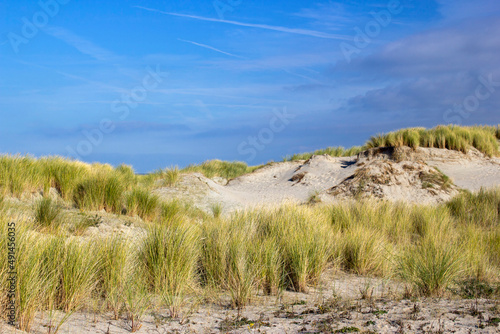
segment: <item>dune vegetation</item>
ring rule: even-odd
[[[218,160],[210,160],[198,165],[191,165],[181,170],[184,173],[192,173],[196,172],[201,173],[207,177],[211,178],[216,177],[220,177],[224,178],[229,179],[235,178],[242,175],[250,173],[261,167],[259,166],[249,166],[244,162],[230,162]]]
[[[343,147],[329,147],[325,149],[320,149],[313,152],[294,154],[290,156],[283,158],[284,161],[291,161],[306,160],[310,159],[314,155],[328,155],[334,157],[347,157],[355,155],[364,151],[367,148],[363,146],[357,146],[346,149]]]
[[[450,126],[438,126],[432,129],[418,128],[412,128],[400,130],[386,134],[382,134],[374,136],[366,143],[366,148],[387,147],[396,147],[407,146],[413,148],[423,147],[430,148],[439,148],[460,151],[466,153],[472,146],[489,157],[499,155],[500,126],[495,127],[491,126],[477,126],[465,127],[449,125]]]
[[[126,315],[137,326],[144,314],[160,307],[168,310],[169,316],[177,317],[192,303],[201,303],[206,294],[228,296],[234,308],[244,308],[258,292],[277,296],[284,290],[306,292],[310,286],[316,286],[327,267],[362,275],[401,280],[413,295],[436,296],[465,290],[462,286],[475,282],[491,287],[490,293],[499,295],[500,259],[500,189],[473,194],[465,192],[447,203],[437,206],[423,206],[367,200],[326,206],[307,206],[287,205],[274,209],[257,209],[217,218],[204,215],[202,222],[185,208],[171,215],[158,215],[143,223],[144,234],[137,240],[108,236],[88,238],[78,236],[64,228],[65,221],[47,230],[46,225],[51,223],[53,209],[45,209],[55,203],[39,202],[31,214],[22,213],[4,200],[2,206],[0,248],[7,249],[7,222],[16,221],[17,318],[21,329],[29,330],[37,311],[53,312],[57,310],[69,313],[99,304],[116,317]],[[7,262],[5,258],[0,264],[0,288],[4,297],[7,287]],[[42,209],[50,212],[41,214]]]
[[[214,206],[209,214],[178,200],[163,201],[151,191],[156,188],[176,185],[183,173],[199,172],[211,177],[231,178],[257,169],[238,162],[212,161],[183,169],[171,168],[144,175],[136,175],[131,167],[83,163],[55,157],[37,159],[26,156],[0,156],[0,248],[7,251],[10,238],[8,224],[15,221],[16,318],[20,329],[30,331],[37,312],[43,311],[50,320],[58,311],[70,316],[74,311],[98,309],[102,312],[110,312],[116,320],[125,315],[132,331],[138,330],[145,314],[165,308],[172,319],[181,316],[189,307],[224,297],[238,311],[254,301],[256,294],[279,296],[285,290],[304,292],[317,285],[326,270],[334,269],[368,277],[380,277],[399,281],[406,286],[406,294],[413,296],[440,296],[457,293],[462,297],[500,297],[500,190],[482,190],[477,193],[463,192],[448,202],[432,206],[388,202],[369,199],[328,205],[285,205],[272,209],[254,209],[221,216],[221,207]],[[408,129],[372,138],[366,147],[407,146],[442,147],[464,151],[473,146],[488,155],[498,155],[499,127],[475,127],[465,128],[446,126],[429,130]],[[90,237],[84,233],[87,227],[101,225],[103,214],[119,220],[129,216],[140,217],[135,222],[138,232],[134,237],[108,234]],[[4,250],[0,255],[0,311],[5,317],[9,284],[8,253]],[[351,155],[362,148],[340,149],[318,151],[310,154]],[[290,160],[307,159],[309,153],[290,157]],[[54,318],[54,331],[66,319]],[[488,288],[470,290],[470,285]],[[34,194],[42,194],[33,201]]]
[[[347,157],[355,155],[371,148],[388,147],[396,147],[407,146],[413,148],[423,147],[428,148],[440,148],[460,151],[466,153],[472,146],[490,157],[499,155],[500,126],[473,126],[467,127],[461,126],[450,125],[446,126],[438,126],[432,129],[418,128],[412,128],[404,129],[384,134],[379,134],[371,137],[364,146],[356,146],[346,149],[342,147],[331,147],[310,152],[290,155],[284,158],[283,161],[289,161],[306,160],[315,155],[328,155],[334,157]]]

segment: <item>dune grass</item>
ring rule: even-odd
[[[500,153],[498,143],[500,127],[484,126],[477,126],[465,127],[450,125],[447,126],[438,126],[432,129],[418,128],[412,128],[400,130],[386,134],[381,134],[371,137],[366,144],[366,148],[387,147],[396,147],[407,146],[413,148],[421,147],[449,149],[467,153],[472,146],[488,156],[496,156]]]
[[[46,228],[51,227],[56,220],[60,213],[61,209],[54,200],[49,197],[44,197],[36,202],[34,209],[34,213],[35,221],[42,227]]]
[[[306,160],[310,159],[314,155],[328,155],[334,157],[349,157],[357,154],[363,152],[367,148],[358,146],[356,146],[346,149],[343,147],[330,147],[323,149],[317,150],[313,152],[302,153],[290,155],[283,158],[283,161],[291,161]]]
[[[179,310],[182,305],[185,296],[195,281],[195,271],[199,256],[198,257],[199,248],[198,244],[199,240],[198,232],[194,226],[189,226],[181,221],[174,224],[166,225],[153,225],[149,230],[142,247],[139,252],[139,260],[144,270],[144,277],[151,292],[159,295],[165,306],[169,308],[171,318],[176,318],[179,314]]]
[[[330,205],[306,206],[288,205],[273,209],[255,209],[217,218],[208,215],[193,217],[182,213],[183,204],[176,202],[164,204],[165,213],[148,223],[143,237],[134,240],[120,237],[77,238],[61,234],[46,234],[31,220],[20,220],[16,226],[18,287],[17,314],[20,328],[30,329],[37,311],[64,311],[68,316],[82,308],[99,302],[117,318],[124,311],[129,321],[130,329],[138,330],[145,313],[163,307],[167,308],[169,317],[181,316],[186,303],[203,289],[228,295],[234,308],[240,309],[251,303],[257,293],[277,295],[283,290],[304,291],[317,284],[324,271],[331,267],[366,276],[400,279],[411,287],[414,295],[441,296],[472,280],[486,286],[500,283],[500,221],[499,216],[500,190],[484,190],[475,194],[464,192],[449,202],[435,206],[424,206],[368,200]],[[0,267],[0,294],[4,296],[7,288],[6,252],[2,252]],[[1,215],[0,246],[6,248],[8,215]]]
[[[150,193],[147,189],[138,189],[140,188],[132,190],[129,194],[126,195],[126,207],[128,215],[134,215],[136,214],[144,220],[152,220],[157,214],[157,209],[159,206],[160,200],[158,196]]]
[[[88,164],[56,156],[37,159],[30,156],[10,155],[0,155],[0,194],[19,198],[37,193],[47,196],[51,188],[55,189],[64,201],[73,202],[78,207],[90,210],[105,210],[111,212],[119,212],[123,204],[125,192],[137,188],[152,189],[164,186],[175,186],[180,179],[181,174],[198,172],[209,178],[218,177],[232,179],[254,171],[262,166],[248,166],[245,162],[212,160],[196,165],[191,165],[181,170],[177,167],[162,169],[146,175],[136,175],[132,167],[123,164],[115,168],[106,164]],[[408,146],[413,148],[424,147],[445,148],[465,152],[474,147],[488,156],[495,156],[499,154],[498,140],[500,139],[500,126],[479,126],[465,127],[449,125],[450,126],[438,126],[432,129],[418,128],[411,128],[374,136],[364,146],[345,149],[341,147],[331,147],[307,153],[295,154],[284,158],[285,161],[307,160],[314,155],[329,155],[333,157],[350,156],[355,155],[369,148],[380,147],[393,147]]]
[[[412,284],[414,289],[419,293],[428,296],[436,295],[441,296],[447,287],[448,287],[458,278],[463,267],[459,246],[448,242],[443,242],[442,237],[437,240],[431,236],[429,236],[420,240],[402,253],[397,260],[397,264],[396,273],[404,280]]]
[[[181,170],[182,173],[192,173],[197,172],[202,174],[209,178],[220,177],[228,179],[232,179],[242,175],[250,173],[259,168],[261,166],[249,166],[244,162],[237,162],[239,161],[230,162],[218,160],[210,160],[197,165],[191,165]]]
[[[117,177],[110,176],[106,174],[99,174],[92,176],[77,184],[74,195],[74,201],[77,207],[83,210],[97,211],[105,209],[108,212],[120,213],[122,208],[121,199],[125,189],[120,181]]]
[[[463,192],[448,202],[434,206],[426,206],[368,200],[316,206],[287,205],[272,209],[257,209],[222,215],[222,207],[214,205],[211,216],[177,200],[162,202],[151,192],[156,181],[169,177],[165,175],[137,176],[130,166],[90,165],[55,157],[38,159],[18,156],[0,156],[0,247],[6,250],[9,239],[7,222],[16,219],[17,320],[19,328],[29,331],[37,311],[64,311],[68,315],[93,303],[103,303],[116,319],[125,311],[132,331],[138,330],[144,313],[165,306],[173,318],[180,315],[186,302],[202,289],[213,290],[229,296],[233,307],[240,309],[249,304],[258,292],[278,296],[283,289],[303,292],[316,285],[327,268],[335,268],[360,275],[399,279],[411,286],[415,295],[441,296],[463,282],[472,281],[487,284],[498,284],[500,275],[500,190],[482,190],[477,193]],[[369,146],[441,147],[466,151],[471,147],[496,155],[499,127],[479,127],[463,128],[447,126],[429,130],[412,129],[373,138]],[[87,238],[41,228],[66,223],[59,215],[67,201],[84,211],[104,210],[120,214],[125,207],[129,214],[138,214],[144,221],[144,235],[136,239],[109,237]],[[181,170],[171,169],[173,183],[181,172],[202,172],[207,176],[234,177],[256,169],[243,163],[211,162]],[[25,217],[5,208],[13,205],[3,197],[23,197],[37,191],[44,195]],[[0,268],[0,312],[5,315],[5,297],[7,289],[7,252],[1,252]],[[338,155],[356,153],[331,149],[323,154]],[[60,196],[56,202],[47,191],[54,187]],[[447,179],[440,179],[436,184],[446,186]],[[306,159],[307,155],[297,156],[293,159]]]
[[[100,258],[98,272],[98,288],[106,303],[107,308],[113,312],[114,319],[118,320],[123,305],[126,301],[124,297],[127,283],[127,279],[130,275],[131,268],[129,261],[131,256],[131,251],[129,243],[124,239],[120,237],[113,236],[103,240],[103,243],[98,252]]]

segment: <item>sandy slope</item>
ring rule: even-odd
[[[314,156],[306,161],[272,163],[254,172],[229,181],[211,180],[198,173],[183,176],[178,186],[174,188],[161,188],[156,191],[164,198],[176,197],[191,200],[200,207],[208,211],[215,204],[222,204],[225,213],[240,209],[270,205],[278,205],[284,202],[304,203],[314,194],[318,194],[322,201],[330,202],[357,196],[373,196],[389,200],[425,203],[438,203],[449,199],[458,193],[459,188],[475,191],[483,187],[495,187],[500,185],[500,159],[486,157],[475,149],[470,150],[468,154],[444,149],[419,148],[415,151],[408,148],[396,157],[392,151],[370,152],[347,158],[333,158],[329,156]],[[436,167],[444,173],[451,178],[455,186],[445,189],[436,184],[429,187],[428,182],[421,175],[437,174]]]

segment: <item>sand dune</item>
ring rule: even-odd
[[[430,204],[444,202],[457,194],[460,189],[476,191],[483,187],[488,188],[500,186],[500,159],[487,157],[473,148],[466,154],[452,150],[429,148],[419,148],[415,150],[408,148],[399,149],[377,149],[365,152],[357,156],[337,158],[324,155],[314,156],[306,161],[302,161],[271,163],[249,174],[228,181],[220,178],[210,179],[198,173],[184,175],[176,188],[161,188],[156,192],[165,198],[174,197],[191,200],[199,207],[209,211],[212,205],[221,204],[226,212],[259,206],[279,205],[285,202],[305,203],[315,194],[322,202],[333,202],[357,197],[373,197],[394,201],[401,201]],[[439,170],[452,181],[444,187],[441,183]]]

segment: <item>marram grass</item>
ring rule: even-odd
[[[450,125],[447,126],[438,126],[432,129],[418,128],[412,128],[400,130],[386,134],[382,134],[371,137],[366,144],[366,148],[389,147],[396,147],[407,146],[413,148],[422,147],[447,149],[459,151],[466,153],[472,146],[489,157],[499,155],[499,146],[498,144],[500,129],[499,127],[485,126],[477,126],[465,127]]]
[[[215,290],[229,296],[234,307],[241,308],[249,304],[257,293],[278,295],[282,289],[305,291],[319,282],[326,269],[332,267],[361,275],[400,279],[413,287],[415,294],[442,295],[461,282],[472,279],[489,284],[498,284],[500,273],[500,190],[482,190],[477,193],[464,192],[448,202],[437,206],[427,206],[366,200],[357,202],[310,206],[287,205],[273,209],[256,209],[236,213],[230,216],[219,215],[220,208],[215,208],[214,215],[203,214],[176,200],[162,203],[151,192],[156,181],[153,177],[136,176],[129,166],[90,165],[59,158],[34,159],[30,157],[2,156],[0,160],[0,247],[7,248],[7,223],[15,217],[17,224],[18,262],[18,284],[17,309],[20,329],[30,329],[37,312],[58,310],[70,313],[100,301],[116,316],[125,311],[136,331],[144,314],[153,308],[167,307],[173,317],[182,314],[184,304],[200,289]],[[35,209],[22,215],[11,209],[12,202],[9,198],[40,192],[46,195],[49,187],[57,190],[61,209],[72,203],[83,211],[102,210],[120,214],[125,207],[130,214],[137,214],[146,220],[144,235],[134,240],[123,238],[97,238],[90,243],[86,238],[60,232],[49,234],[39,225],[67,224],[65,220],[50,212],[58,208],[48,195],[35,204]],[[471,147],[497,154],[498,127],[440,127],[432,130],[412,129],[377,137],[373,141],[373,146],[401,145],[450,148],[465,151]],[[208,176],[234,177],[253,169],[243,164],[211,162],[185,171],[199,171]],[[0,264],[0,295],[5,296],[7,285],[6,252]],[[326,154],[336,155],[339,151],[332,150]],[[2,298],[0,308],[6,304]]]
[[[99,302],[116,317],[125,311],[133,328],[138,329],[144,313],[165,306],[173,317],[181,315],[187,302],[202,289],[217,291],[230,297],[233,307],[242,308],[251,303],[257,293],[278,295],[283,289],[303,291],[317,284],[326,269],[332,267],[361,275],[400,279],[412,287],[415,294],[441,296],[462,282],[473,280],[487,284],[498,284],[500,273],[500,225],[498,210],[500,199],[498,190],[484,190],[476,194],[464,193],[447,203],[435,206],[426,206],[384,202],[370,200],[332,205],[304,206],[288,205],[273,209],[255,209],[215,219],[209,215],[193,217],[182,213],[183,205],[170,203],[163,210],[171,211],[148,223],[143,236],[134,240],[120,237],[95,238],[91,241],[63,234],[46,234],[30,219],[20,220],[17,225],[18,315],[20,328],[29,329],[37,312],[58,310],[70,313]],[[9,209],[0,219],[0,247],[6,248]],[[7,288],[6,252],[0,265],[0,292],[4,295]]]

